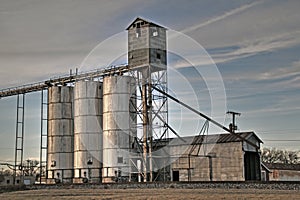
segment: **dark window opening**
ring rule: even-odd
[[[161,55],[158,53],[157,52],[156,57],[157,59],[161,59]]]
[[[117,163],[123,163],[123,157],[118,157],[117,161],[119,162]]]
[[[16,180],[16,183],[19,184],[20,182],[20,180]]]
[[[173,171],[173,181],[179,181],[179,171]]]
[[[9,184],[10,182],[10,180],[7,180],[6,183]]]

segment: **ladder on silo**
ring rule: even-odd
[[[47,136],[48,122],[47,124],[48,118],[48,105],[47,90],[43,89],[44,90],[41,90],[41,116],[40,135],[41,133],[40,142],[40,162],[39,160],[40,165],[39,174],[40,172],[39,180],[40,185],[42,182],[42,176],[43,178],[44,176],[47,180]],[[43,173],[45,173],[45,175],[43,176]],[[44,167],[44,172],[43,170]]]
[[[18,94],[17,97],[17,101],[16,120],[16,129],[15,148],[15,158],[14,169],[13,180],[13,184],[17,184],[16,183],[17,170],[21,170],[21,176],[23,176],[23,156],[24,136],[24,124],[25,104],[25,93],[21,94]]]

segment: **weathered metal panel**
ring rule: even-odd
[[[244,172],[244,153],[242,147],[242,142],[232,142],[230,143],[224,143],[206,144],[202,145],[198,156],[191,156],[190,159],[190,170],[191,174],[190,181],[210,181],[210,173],[211,173],[213,181],[245,181]],[[187,145],[173,146],[170,147],[171,155],[172,155],[177,154],[179,159],[172,163],[172,170],[180,170],[180,181],[188,181],[188,170],[189,166],[188,157],[188,153],[191,146],[188,143]],[[197,155],[198,146],[195,151],[191,155]],[[185,147],[188,147],[186,151],[182,151]],[[209,158],[211,161],[211,167],[209,164]],[[205,151],[205,147],[208,151]],[[181,151],[181,154],[178,154],[179,152]],[[208,156],[212,156],[210,159]]]
[[[49,155],[51,153],[60,155],[60,153],[72,153],[73,151],[73,136],[55,136],[53,137],[49,137],[48,140],[49,144],[52,144],[50,145],[49,146],[48,151]],[[64,166],[63,164],[59,165],[63,168],[70,167],[68,166]]]
[[[49,119],[68,119],[72,118],[72,104],[70,103],[61,103],[57,102],[59,103],[53,103],[49,104]]]
[[[65,136],[70,135],[68,136],[73,136],[73,124],[71,120],[69,119],[53,119],[48,121],[48,135],[51,136]]]
[[[91,114],[89,113],[94,113],[101,114],[102,112],[102,107],[99,103],[100,100],[101,102],[101,99],[93,98],[89,98],[91,99],[77,99],[73,102],[77,105],[81,105],[76,107],[75,107],[74,111],[74,115],[77,116],[88,116]]]
[[[102,116],[98,115],[100,116],[95,115],[95,116],[90,115],[86,115],[84,116],[75,116],[75,122],[74,128],[75,134],[83,134],[83,135],[96,133],[97,134],[101,134],[102,128],[102,119],[101,121]],[[92,146],[91,148],[93,148]]]

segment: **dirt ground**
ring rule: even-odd
[[[240,200],[259,199],[286,199],[291,200],[300,199],[300,191],[284,190],[267,190],[259,189],[255,190],[247,189],[227,189],[229,190],[221,189],[180,189],[171,188],[167,189],[49,189],[31,190],[11,192],[4,193],[0,194],[0,199],[6,200],[13,199],[35,199],[33,200],[41,199],[45,200],[52,199],[121,199],[171,199],[236,199]]]

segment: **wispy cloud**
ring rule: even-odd
[[[265,1],[258,1],[248,4],[242,6],[229,11],[221,15],[217,16],[214,17],[202,23],[198,24],[195,25],[187,28],[181,31],[183,33],[187,33],[193,31],[194,31],[205,26],[207,26],[218,21],[222,20],[226,18],[242,12],[246,10],[264,2]]]
[[[286,32],[281,34],[277,34],[272,36],[267,36],[249,40],[242,41],[237,44],[234,49],[230,46],[223,46],[224,51],[220,52],[216,51],[215,54],[212,48],[210,54],[203,51],[206,50],[200,49],[198,53],[197,51],[192,52],[188,55],[185,55],[185,59],[190,60],[197,61],[193,63],[193,64],[198,66],[218,64],[228,62],[239,59],[245,58],[267,52],[275,51],[280,49],[289,48],[300,44],[300,30],[290,32]],[[172,67],[177,68],[181,68],[190,67],[192,64],[188,62],[184,60],[171,61]]]
[[[295,62],[294,62],[290,65],[292,66],[287,66],[270,70],[263,73],[257,78],[263,80],[276,79],[280,79],[292,76],[300,75],[300,60]],[[296,77],[296,80],[299,80],[299,77]]]
[[[290,32],[288,32],[270,37],[265,37],[253,40],[241,42],[238,48],[230,52],[223,53],[219,54],[213,54],[211,55],[216,63],[219,63],[231,61],[237,59],[243,58],[251,56],[265,52],[269,52],[284,48],[286,48],[300,44],[300,30],[296,31]]]

